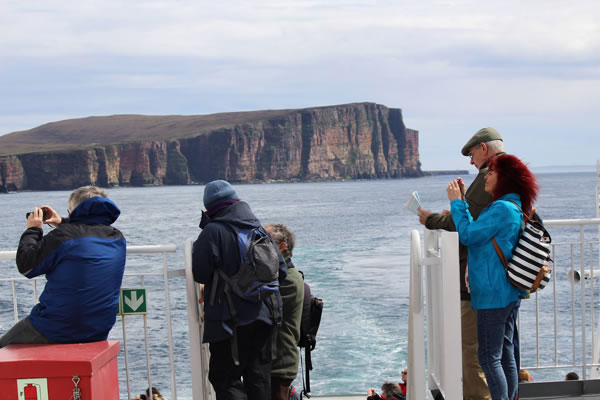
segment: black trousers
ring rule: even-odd
[[[231,341],[229,340],[214,343],[210,343],[210,352],[209,379],[215,390],[217,400],[265,400],[271,398],[271,385],[270,378],[272,362],[271,355],[271,344],[272,327],[262,322],[256,321],[248,325],[237,328],[238,351],[240,364],[236,366],[233,361],[231,350]]]

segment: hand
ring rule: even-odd
[[[200,284],[200,292],[198,300],[199,304],[203,304],[205,300],[204,295],[205,284]],[[204,312],[202,312],[200,318],[201,322],[204,323]]]
[[[461,199],[461,194],[459,185],[457,181],[453,180],[448,184],[447,189],[447,193],[449,201],[458,200],[456,199]]]
[[[199,304],[202,304],[204,301],[204,290],[205,286],[204,284],[200,284],[200,292],[198,300]]]
[[[371,389],[368,389],[368,396],[373,396],[377,393],[376,392],[373,388],[369,388]]]
[[[35,227],[42,229],[43,219],[43,212],[41,208],[36,207],[27,219],[27,229]]]
[[[419,218],[419,222],[423,225],[425,225],[428,217],[433,213],[429,210],[424,210],[420,207],[419,206],[418,211],[419,211],[417,215]]]
[[[461,194],[461,199],[464,200],[465,190],[465,185],[461,177],[458,177],[457,180]]]
[[[47,215],[47,219],[43,222],[45,223],[52,226],[56,226],[60,225],[62,221],[62,217],[51,207],[47,205],[43,205],[41,208],[45,210]]]

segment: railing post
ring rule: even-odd
[[[169,290],[168,268],[167,259],[167,254],[163,252],[163,277],[165,290],[166,314],[168,333],[169,357],[170,367],[171,375],[170,373],[171,389],[171,399],[177,399],[176,380],[175,364],[174,355],[173,333],[171,317],[170,297]],[[144,318],[146,317],[144,314]]]
[[[202,344],[203,330],[203,324],[201,319],[202,311],[201,307],[199,303],[196,288],[197,285],[194,280],[192,269],[192,240],[188,239],[185,244],[184,254],[185,266],[186,286],[189,336],[193,400],[210,400],[213,398],[212,393],[212,388],[208,379],[208,346]]]
[[[407,398],[417,400],[425,400],[426,388],[425,377],[426,373],[425,356],[424,319],[421,262],[421,249],[420,236],[417,230],[412,230],[411,235],[410,266],[409,311],[409,322],[408,347],[410,350],[408,353],[408,372]]]
[[[411,313],[412,321],[421,322],[417,313],[412,304],[422,304],[422,295],[419,303],[416,295],[420,290],[422,283],[415,282],[413,276],[421,278],[421,274],[416,273],[421,263],[426,269],[426,290],[425,294],[427,307],[427,370],[429,390],[439,390],[444,399],[462,399],[462,358],[460,292],[460,275],[458,249],[458,236],[457,232],[431,231],[424,229],[424,246],[423,257],[420,263],[413,258],[418,248],[415,242],[419,237],[413,233],[411,244]],[[416,352],[415,359],[421,356],[421,350],[417,347],[409,347],[409,361],[411,352]],[[419,341],[409,342],[410,346],[419,346]],[[411,327],[410,333],[419,334],[415,327]],[[416,374],[420,373],[421,369],[417,369]]]
[[[442,281],[440,298],[443,303],[443,311],[440,316],[443,320],[441,332],[436,332],[439,333],[442,352],[439,356],[441,360],[441,379],[444,384],[444,399],[462,399],[462,350],[460,294],[460,278],[458,234],[454,232],[447,232],[443,231],[441,237],[441,252],[440,277]]]
[[[410,303],[409,326],[409,367],[412,371],[408,376],[408,398],[422,399],[422,389],[425,385],[425,379],[420,377],[426,369],[429,391],[438,390],[445,399],[462,399],[462,357],[460,291],[460,271],[458,259],[458,234],[454,232],[432,231],[425,229],[424,236],[424,249],[422,259],[418,231],[412,231],[410,259]],[[421,265],[425,268],[427,316],[427,362],[425,365],[423,353],[425,350],[423,305]]]
[[[439,242],[438,231],[424,229],[424,236],[423,264],[425,267],[425,276],[427,315],[428,321],[436,321],[436,309],[433,304],[431,296],[435,292],[433,270],[429,266],[440,263],[439,254]],[[429,390],[438,389],[438,383],[434,378],[437,368],[435,355],[438,351],[437,344],[434,339],[435,335],[434,329],[434,323],[427,323],[427,363],[429,371],[428,376]]]

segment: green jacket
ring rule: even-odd
[[[282,324],[277,341],[277,355],[275,360],[273,360],[271,375],[280,379],[295,379],[298,371],[299,357],[298,343],[300,339],[300,329],[304,296],[304,282],[301,274],[294,266],[290,259],[287,259],[288,271],[287,277],[280,284],[280,291],[283,307],[283,317]]]
[[[465,193],[465,199],[469,207],[469,211],[475,221],[484,208],[488,205],[491,200],[491,195],[484,191],[485,183],[485,176],[488,170],[485,163],[480,170],[477,176]],[[450,214],[432,213],[427,219],[425,226],[431,230],[440,229],[448,231],[456,231],[455,225]],[[465,280],[465,276],[467,264],[468,252],[468,248],[459,242],[460,281],[461,295],[461,300],[470,300],[470,296],[467,290]]]

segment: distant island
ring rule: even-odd
[[[88,117],[49,123],[32,129],[0,136],[0,191],[37,190],[65,190],[84,185],[116,186],[173,185],[205,183],[215,179],[223,179],[235,182],[301,181],[422,177],[418,147],[418,131],[405,127],[401,110],[373,103],[353,103],[341,105],[287,110],[272,110],[189,116],[172,115],[167,116],[122,115]]]
[[[556,173],[579,172],[596,172],[598,168],[594,165],[572,165],[568,166],[551,166],[531,167],[532,171],[536,173]]]
[[[452,175],[458,176],[465,175],[469,175],[469,171],[467,170],[433,170],[429,171],[423,171],[423,175],[426,176]]]

